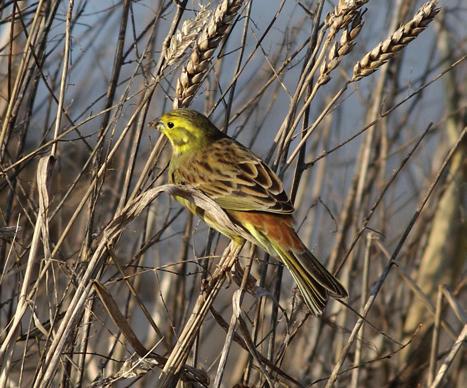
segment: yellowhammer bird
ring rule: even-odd
[[[172,146],[172,156],[169,167],[169,179],[171,183],[190,186],[200,191],[216,202],[227,214],[235,224],[239,225],[251,235],[253,241],[271,255],[279,258],[291,273],[301,292],[307,305],[315,315],[320,315],[325,306],[328,296],[343,298],[347,296],[345,288],[326,269],[304,245],[294,229],[292,215],[294,208],[284,191],[282,183],[275,173],[257,156],[244,146],[218,130],[207,117],[195,111],[187,109],[178,109],[163,115],[157,123],[157,127],[169,140]],[[176,198],[188,209],[202,218],[212,227],[232,240],[241,241],[244,237],[234,234],[192,203],[181,198]]]

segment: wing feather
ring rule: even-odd
[[[289,214],[293,212],[294,208],[285,192],[281,181],[273,171],[257,156],[241,144],[230,138],[224,137],[209,145],[209,151],[197,152],[187,160],[175,167],[170,175],[173,182],[175,183],[192,185],[212,198],[223,208],[227,210],[254,211]]]

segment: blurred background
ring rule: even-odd
[[[360,30],[349,53],[341,55],[327,82],[319,83],[321,63],[332,63],[332,46],[325,46],[330,32],[326,16],[337,6],[353,2],[293,0],[261,1],[243,1],[224,22],[227,27],[213,44],[201,79],[187,105],[209,116],[217,126],[246,145],[278,171],[296,207],[295,220],[303,241],[345,283],[350,295],[346,305],[333,301],[321,318],[310,317],[289,274],[262,250],[245,247],[195,337],[187,362],[210,380],[178,383],[211,386],[337,386],[431,386],[442,364],[448,366],[438,386],[465,386],[465,352],[458,350],[465,337],[466,236],[465,209],[466,29],[467,4],[460,0],[439,1],[440,11],[423,32],[375,72],[351,83],[353,65],[415,15],[423,2],[409,0],[360,2]],[[218,1],[120,1],[0,1],[0,115],[2,123],[0,158],[0,301],[2,386],[42,386],[46,381],[53,386],[101,386],[119,378],[121,386],[154,386],[166,361],[137,377],[118,376],[124,362],[135,354],[134,343],[128,339],[128,325],[145,348],[167,358],[177,342],[204,285],[214,271],[228,242],[180,207],[168,194],[163,194],[127,220],[117,217],[140,194],[165,183],[170,149],[148,123],[179,104],[177,86],[204,29],[216,21]],[[232,297],[243,277],[248,280],[243,299],[241,330],[232,313]],[[89,290],[94,280],[104,287],[104,294]],[[53,376],[47,376],[47,365],[56,356]],[[246,346],[248,335],[260,358]],[[80,295],[86,295],[79,308],[73,302]],[[362,327],[358,326],[359,313],[366,317]],[[306,78],[316,63],[316,75]],[[116,306],[122,317],[108,311]],[[58,344],[63,328],[66,340]],[[229,325],[236,334],[229,339]],[[73,309],[73,319],[65,314]]]

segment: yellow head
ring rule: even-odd
[[[185,109],[177,109],[170,112],[163,114],[157,123],[156,128],[160,130],[169,140],[173,149],[173,153],[177,155],[195,150],[203,147],[209,144],[223,135],[210,121],[207,117],[193,110]]]

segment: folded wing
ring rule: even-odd
[[[234,140],[226,137],[215,141],[209,148],[209,153],[197,153],[173,172],[172,181],[181,184],[189,184],[203,192],[218,203],[221,207],[227,210],[252,211],[260,211],[284,214],[291,214],[294,210],[293,206],[284,190],[282,183],[275,173],[258,157],[245,147]]]

